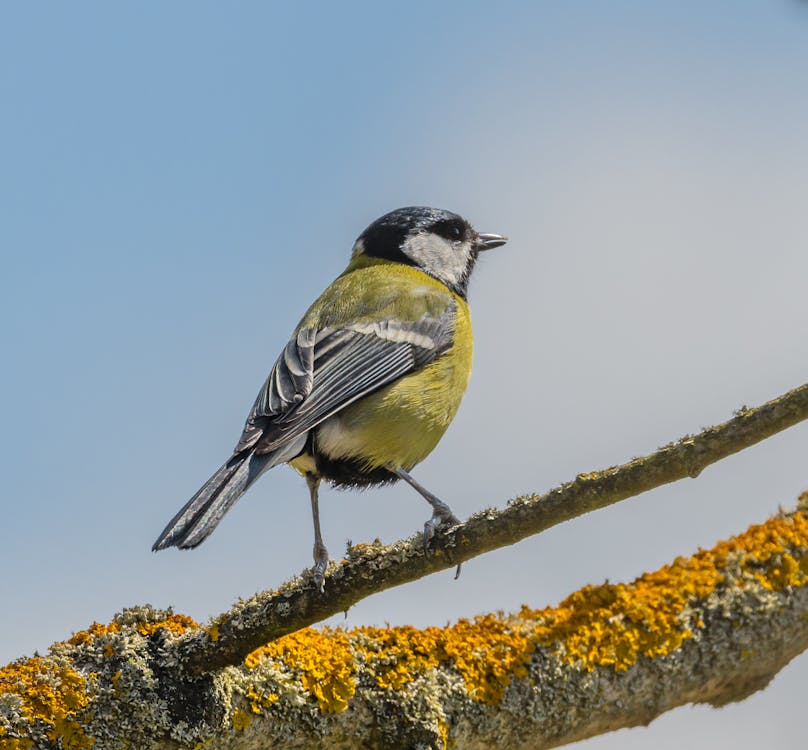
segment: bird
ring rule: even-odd
[[[338,488],[362,488],[404,480],[430,504],[433,513],[424,525],[424,550],[440,526],[460,524],[448,505],[416,481],[409,472],[432,452],[455,416],[468,384],[472,365],[473,337],[467,297],[470,278],[480,253],[506,244],[504,235],[477,232],[465,218],[447,210],[413,205],[391,211],[369,225],[355,241],[348,266],[308,308],[275,362],[254,403],[233,453],[168,523],[151,548],[155,551],[173,547],[190,550],[204,541],[239,498],[266,471],[285,462],[306,478],[314,525],[313,584],[322,592],[329,556],[322,537],[319,516],[319,487],[323,480]]]

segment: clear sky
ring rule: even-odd
[[[582,472],[622,462],[805,382],[808,371],[808,210],[808,5],[792,1],[489,3],[165,3],[5,3],[0,10],[0,243],[2,509],[0,663],[36,650],[128,605],[150,603],[206,618],[310,565],[312,533],[305,483],[285,466],[272,471],[237,505],[210,540],[194,552],[149,552],[166,521],[228,455],[269,367],[307,304],[344,267],[355,236],[374,218],[399,205],[430,204],[464,213],[481,231],[506,233],[512,241],[479,264],[470,295],[476,330],[475,372],[462,410],[440,447],[414,474],[463,517],[523,492],[546,490]],[[682,482],[601,511],[466,564],[460,581],[445,573],[370,598],[350,611],[346,623],[438,624],[480,612],[550,604],[584,583],[631,578],[763,519],[807,488],[805,424]],[[587,741],[588,748],[802,748],[808,657],[786,669],[765,692],[726,709],[683,708],[649,726]],[[429,515],[426,504],[406,486],[359,493],[322,493],[324,539],[335,556],[346,542],[409,537]]]

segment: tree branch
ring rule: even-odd
[[[685,477],[697,477],[706,466],[755,444],[808,418],[808,383],[758,407],[740,409],[731,420],[670,444],[647,456],[605,470],[577,475],[576,479],[542,495],[534,494],[515,498],[502,510],[491,509],[474,515],[463,524],[431,540],[429,555],[423,555],[421,534],[391,545],[358,545],[348,550],[347,558],[329,567],[324,595],[315,589],[308,572],[282,585],[278,590],[260,593],[218,616],[209,629],[192,632],[178,642],[176,660],[191,674],[198,675],[241,663],[251,651],[274,639],[344,611],[367,596],[439,571],[494,549],[509,545],[568,520]]]
[[[107,626],[97,624],[52,647],[49,656],[17,661],[0,670],[0,750],[117,750],[130,747],[157,750],[206,746],[224,750],[267,748],[463,748],[471,750],[494,747],[539,750],[555,747],[618,728],[644,724],[673,707],[694,701],[722,705],[763,688],[777,671],[808,646],[808,492],[795,513],[780,514],[734,538],[628,583],[583,587],[554,608],[461,620],[451,627],[419,630],[410,627],[303,630],[259,648],[241,665],[190,680],[177,667],[175,646],[182,634],[198,629],[188,617],[142,608],[126,611]]]

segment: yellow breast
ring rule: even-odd
[[[453,346],[423,369],[404,377],[349,406],[319,426],[316,435],[317,449],[332,458],[358,458],[366,469],[397,466],[408,470],[424,459],[435,447],[455,416],[467,386],[472,366],[473,339],[468,306],[462,298],[456,297],[456,314]]]

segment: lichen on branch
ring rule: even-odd
[[[189,680],[176,662],[176,642],[185,634],[203,631],[190,618],[147,608],[128,610],[106,625],[97,624],[52,647],[48,656],[18,661],[0,670],[0,750],[19,750],[32,747],[114,750],[121,748],[215,747],[219,750],[273,747],[461,747],[473,749],[506,744],[514,749],[554,747],[612,729],[644,723],[660,713],[687,702],[723,703],[741,698],[765,685],[790,659],[808,647],[808,495],[795,512],[779,514],[737,536],[626,583],[591,585],[574,592],[557,606],[465,618],[446,628],[374,627],[303,629],[252,651],[241,665]]]

